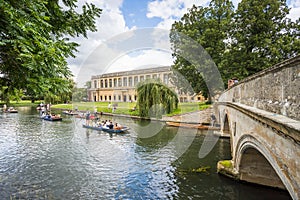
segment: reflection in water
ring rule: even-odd
[[[216,145],[208,155],[201,159],[197,156],[206,134],[205,130],[194,133],[192,129],[180,129],[173,127],[166,127],[163,123],[153,122],[151,126],[159,127],[153,130],[157,133],[145,134],[145,129],[150,127],[149,122],[120,118],[112,119],[132,128],[128,134],[119,135],[106,133],[82,128],[83,120],[65,116],[62,122],[50,122],[39,119],[37,110],[25,108],[20,110],[19,114],[0,114],[0,199],[7,199],[247,199],[290,199],[289,195],[285,192],[250,185],[242,184],[220,176],[216,172],[216,164],[218,160],[230,159],[230,142],[226,139],[219,139]],[[209,167],[208,171],[198,173],[192,170],[202,167]]]
[[[89,138],[91,129],[90,131],[90,129],[86,129],[86,135],[87,141]]]

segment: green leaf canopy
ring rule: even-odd
[[[72,89],[69,79],[73,76],[67,65],[66,58],[73,57],[79,44],[70,41],[70,37],[87,36],[87,31],[96,31],[95,19],[100,16],[101,10],[92,4],[86,4],[81,8],[81,14],[76,10],[80,10],[76,5],[77,0],[63,0],[62,2],[57,0],[5,0],[0,2],[0,83],[2,87],[7,86],[8,88],[7,93],[16,89],[22,89],[28,94],[33,96],[46,94],[46,92],[55,94],[68,92]]]
[[[178,98],[176,93],[165,85],[159,82],[155,81],[148,80],[144,82],[141,82],[137,87],[137,106],[139,113],[140,117],[154,117],[159,118],[163,114],[168,113],[166,114],[170,113],[175,109],[177,109],[178,105]]]

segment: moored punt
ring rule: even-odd
[[[221,128],[212,126],[200,124],[185,123],[177,122],[167,122],[165,123],[169,126],[178,127],[191,128],[205,130],[218,130]]]
[[[75,118],[79,118],[84,119],[86,118],[86,115],[84,113],[80,113],[76,115],[75,114]],[[90,120],[94,120],[96,117],[94,115],[90,115]]]
[[[3,112],[8,113],[18,113],[18,110],[17,110],[12,107],[8,108],[7,110],[3,110]]]
[[[79,113],[76,113],[72,111],[62,111],[62,114],[69,115],[73,115],[71,116],[75,115],[79,115]]]
[[[53,116],[47,115],[43,117],[41,117],[41,118],[47,121],[62,121],[62,118],[57,116]]]
[[[100,127],[95,126],[91,126],[83,124],[83,127],[86,128],[92,129],[95,130],[102,131],[110,133],[123,133],[128,130],[130,129],[128,127],[124,127],[120,129],[110,129],[107,127],[100,126]]]
[[[18,111],[14,109],[12,110],[3,111],[6,113],[18,113]]]

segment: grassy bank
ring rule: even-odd
[[[29,106],[37,106],[43,101],[36,101],[33,103],[32,104],[30,100],[23,100],[21,101],[16,102],[18,101],[11,101],[8,106],[18,107]],[[1,107],[6,103],[4,102],[0,102]]]
[[[122,114],[138,116],[138,112],[137,110],[133,111],[133,108],[137,106],[135,102],[130,103],[128,102],[120,102],[109,104],[111,103],[105,102],[75,102],[77,103],[69,104],[61,104],[53,105],[52,108],[62,109],[69,110],[75,110],[76,108],[81,111],[86,111],[88,110],[92,112],[97,108],[97,112],[112,113],[112,107],[113,104],[117,104],[116,109],[114,113],[117,114]],[[205,102],[200,102],[202,103],[179,103],[178,109],[177,109],[172,113],[167,116],[170,116],[197,111],[202,110],[203,110],[210,107],[212,105],[208,104],[205,104]]]

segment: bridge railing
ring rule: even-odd
[[[293,58],[280,63],[276,65],[251,76],[241,81],[236,85],[221,94],[218,100],[220,102],[235,102],[243,104],[257,108],[274,113],[283,115],[293,119],[300,120],[300,55]]]

